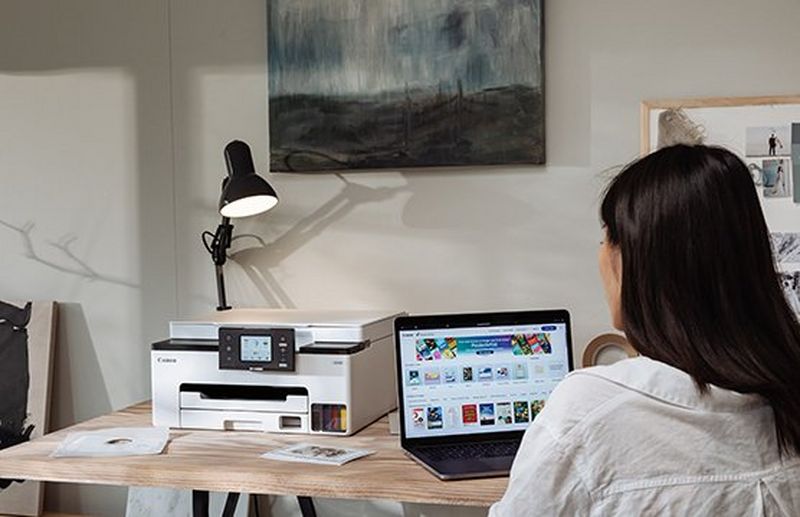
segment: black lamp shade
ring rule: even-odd
[[[233,141],[226,146],[224,153],[229,175],[223,184],[219,205],[219,211],[223,217],[234,218],[253,216],[267,211],[277,205],[278,197],[275,191],[268,182],[256,174],[249,146],[245,143],[240,141]]]

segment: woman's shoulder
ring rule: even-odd
[[[600,417],[623,397],[630,395],[634,391],[622,380],[636,374],[642,367],[643,358],[631,358],[606,366],[596,366],[577,370],[570,373],[552,392],[541,415],[544,424],[556,438],[563,437],[579,425]]]

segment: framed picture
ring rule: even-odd
[[[268,93],[271,170],[291,172],[433,166],[545,163],[542,31],[542,0],[438,0],[268,0]]]
[[[786,96],[735,97],[646,100],[641,103],[641,124],[640,149],[642,156],[659,147],[677,142],[692,142],[723,146],[738,154],[748,165],[763,197],[771,201],[764,205],[769,220],[797,217],[796,211],[776,214],[800,202],[800,95]]]

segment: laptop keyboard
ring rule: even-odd
[[[520,443],[518,440],[504,440],[506,441],[486,442],[420,447],[418,450],[428,458],[434,461],[440,461],[450,459],[462,459],[485,458],[511,456],[515,455]]]

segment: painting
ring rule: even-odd
[[[542,0],[268,0],[268,93],[271,170],[288,172],[466,165],[541,164],[545,161],[542,32]]]

